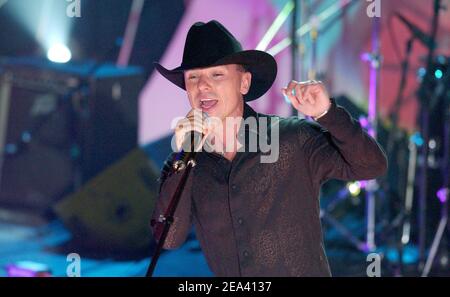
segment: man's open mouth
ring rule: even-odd
[[[219,100],[213,99],[202,99],[200,105],[201,109],[205,111],[210,109],[216,105],[218,101]]]

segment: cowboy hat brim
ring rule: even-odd
[[[275,59],[269,54],[265,52],[257,50],[247,50],[230,54],[212,63],[208,63],[207,65],[198,64],[194,65],[184,65],[170,70],[155,62],[155,67],[161,75],[179,87],[185,90],[184,71],[189,69],[210,67],[231,64],[242,64],[252,75],[251,85],[248,93],[244,96],[244,100],[248,102],[256,99],[260,97],[268,91],[272,85],[276,77],[277,71],[277,65]]]

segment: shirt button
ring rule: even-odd
[[[231,185],[232,190],[236,190],[237,188],[236,184],[232,184],[232,187]]]
[[[248,251],[244,251],[243,253],[244,257],[248,257],[249,256],[249,252]]]
[[[238,218],[238,222],[241,226],[243,223],[243,219],[242,218]]]

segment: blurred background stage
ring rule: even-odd
[[[293,78],[297,80],[319,79],[325,83],[331,95],[343,106],[381,143],[389,158],[389,172],[376,181],[343,182],[331,180],[322,187],[321,203],[325,246],[333,276],[366,276],[368,254],[375,252],[381,256],[381,276],[450,276],[448,259],[449,233],[448,225],[450,77],[450,0],[420,0],[297,0],[170,0],[162,1],[128,0],[0,0],[0,276],[67,276],[71,252],[81,256],[81,276],[144,276],[155,246],[150,233],[149,220],[157,194],[157,179],[164,160],[171,151],[171,122],[175,117],[184,116],[190,108],[183,92],[154,72],[153,61],[159,61],[170,69],[180,63],[187,29],[196,21],[220,20],[242,43],[244,48],[266,50],[278,61],[278,76],[271,90],[251,105],[259,112],[288,116],[293,115],[292,107],[285,101],[279,90]],[[181,249],[163,252],[155,272],[157,276],[212,276],[193,231]]]

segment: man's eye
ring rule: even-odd
[[[198,77],[195,75],[191,75],[188,77],[191,81],[191,79],[195,79]]]
[[[224,75],[221,73],[215,73],[214,72],[213,77],[219,77]]]

